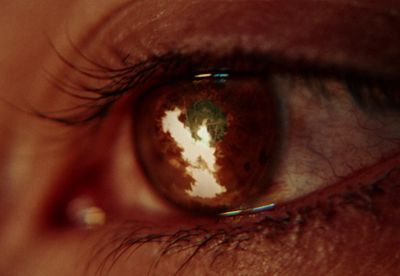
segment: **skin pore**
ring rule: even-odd
[[[51,81],[69,79],[74,84],[86,82],[88,78],[61,61],[59,54],[73,64],[90,65],[83,57],[81,50],[97,63],[115,67],[121,66],[121,57],[130,56],[132,63],[169,52],[195,53],[206,50],[215,55],[222,55],[235,50],[265,52],[284,62],[301,63],[305,60],[317,66],[328,64],[330,68],[346,68],[369,77],[375,76],[388,82],[398,77],[400,70],[400,4],[396,1],[347,1],[234,1],[183,1],[139,1],[42,0],[34,2],[18,1],[4,3],[0,12],[0,140],[0,208],[0,247],[3,253],[0,262],[0,275],[144,275],[148,273],[171,275],[178,273],[196,275],[356,275],[396,275],[400,270],[400,216],[398,196],[400,192],[399,148],[375,163],[360,169],[323,189],[285,204],[272,211],[229,218],[197,217],[171,206],[150,191],[148,181],[134,159],[130,132],[132,103],[136,95],[127,93],[114,103],[99,125],[67,126],[35,115],[30,111],[37,110],[46,114],[86,102],[61,93]],[[76,225],[67,219],[69,202],[78,197],[89,198],[106,212],[108,224],[88,230]],[[90,80],[90,85],[101,88],[103,80]]]

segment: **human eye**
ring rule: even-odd
[[[124,273],[206,274],[284,274],[284,263],[289,263],[287,271],[306,274],[319,262],[321,275],[333,268],[335,273],[351,270],[350,248],[360,251],[360,259],[369,264],[386,248],[387,240],[375,239],[379,235],[395,237],[398,214],[393,210],[396,206],[399,127],[397,69],[395,64],[386,64],[390,49],[372,57],[368,51],[357,53],[335,40],[340,45],[312,44],[312,38],[301,44],[294,33],[283,36],[294,41],[274,41],[274,27],[267,36],[256,26],[267,19],[252,21],[266,13],[257,10],[274,10],[273,14],[291,14],[290,8],[264,2],[224,5],[222,1],[183,3],[171,7],[137,3],[114,18],[82,48],[73,46],[69,57],[54,46],[61,70],[55,72],[51,84],[54,100],[49,108],[38,108],[36,115],[68,127],[62,127],[63,163],[49,181],[55,183],[48,195],[42,216],[48,233],[74,241],[72,247],[85,250],[89,273],[118,275]],[[217,167],[232,180],[238,180],[240,170],[247,171],[237,184],[221,182],[227,196],[201,200],[193,195],[195,178],[192,169],[201,166],[184,156],[182,142],[173,163],[167,150],[180,142],[172,129],[162,124],[167,115],[176,115],[173,125],[191,133],[193,140],[205,120],[196,108],[200,105],[208,114],[218,117],[221,128],[202,128],[212,139],[206,144],[236,162],[221,161]],[[197,10],[209,11],[207,19],[199,20],[192,31],[186,28]],[[215,29],[219,8],[225,11],[225,25]],[[243,21],[237,24],[228,18],[239,12]],[[377,253],[369,252],[365,243],[372,244]],[[235,133],[225,148],[224,137]],[[397,270],[397,265],[390,263],[388,269]],[[172,183],[185,182],[171,190]],[[180,19],[175,19],[176,9],[180,10]],[[155,14],[151,11],[158,8],[164,12]],[[192,180],[184,180],[189,170]],[[236,129],[251,126],[241,133]],[[352,268],[355,273],[367,271]],[[286,29],[282,23],[276,30]],[[218,180],[222,172],[213,174]],[[231,197],[239,189],[240,196]]]
[[[365,168],[396,155],[397,103],[395,88],[376,81],[361,79],[339,71],[343,76],[324,75],[322,68],[318,69],[303,68],[290,71],[285,66],[277,64],[261,54],[241,54],[237,52],[216,60],[213,54],[197,53],[186,56],[168,53],[145,62],[141,62],[139,71],[136,64],[117,71],[117,76],[99,88],[86,88],[73,94],[78,97],[86,97],[94,93],[92,105],[94,109],[83,106],[81,114],[76,110],[70,111],[62,118],[56,116],[52,119],[69,124],[86,124],[101,117],[106,119],[109,111],[122,94],[135,94],[128,104],[131,110],[124,111],[132,125],[130,132],[124,134],[132,144],[124,145],[126,158],[137,164],[150,188],[157,190],[171,203],[196,213],[210,212],[216,214],[220,211],[225,215],[244,213],[275,206],[324,188],[358,173]],[[380,136],[374,133],[380,128]],[[351,129],[353,136],[346,135]],[[144,82],[143,74],[148,74]],[[118,173],[126,177],[128,173]],[[131,184],[133,190],[138,185]],[[130,182],[135,183],[132,175]]]

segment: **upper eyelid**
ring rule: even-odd
[[[372,76],[379,73],[386,74],[392,74],[393,78],[398,77],[399,69],[394,61],[399,59],[399,34],[396,28],[400,23],[397,12],[388,13],[384,10],[374,9],[362,3],[351,5],[345,2],[337,3],[330,1],[300,1],[306,6],[298,10],[295,2],[293,7],[279,1],[253,1],[242,10],[240,24],[236,24],[236,20],[229,18],[218,18],[220,23],[222,19],[225,24],[215,24],[212,8],[204,19],[199,15],[193,24],[193,14],[199,8],[195,5],[199,1],[191,1],[195,4],[186,4],[179,17],[173,16],[173,9],[154,7],[154,13],[147,14],[148,20],[141,18],[135,11],[135,4],[132,10],[128,9],[102,32],[103,39],[111,40],[111,44],[118,52],[121,48],[124,54],[136,55],[149,58],[154,54],[158,56],[174,49],[178,49],[182,53],[192,53],[207,48],[213,53],[224,54],[231,52],[237,47],[246,51],[268,52],[272,55],[282,57],[292,61],[306,60],[316,63],[329,63],[336,67],[348,65],[359,70],[369,71]],[[261,18],[256,20],[257,26],[250,31],[255,23],[253,18],[252,3],[258,4],[261,11],[254,16]],[[221,5],[222,1],[204,1],[205,8],[211,2]],[[324,12],[325,17],[318,16],[314,17],[323,8],[327,8]],[[340,19],[332,16],[340,12]],[[380,46],[385,44],[385,50]],[[139,7],[146,7],[146,3]],[[274,12],[281,12],[277,16]]]

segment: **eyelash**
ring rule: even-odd
[[[156,233],[142,233],[155,228],[151,225],[143,226],[142,222],[135,222],[131,221],[111,232],[117,234],[111,238],[99,248],[94,248],[94,258],[98,258],[105,250],[106,254],[101,260],[100,265],[96,271],[98,275],[107,275],[124,254],[129,255],[136,250],[143,244],[156,243],[160,245],[159,255],[146,275],[151,275],[166,255],[183,253],[190,251],[188,255],[182,262],[174,274],[177,275],[197,257],[207,256],[211,258],[211,267],[219,258],[223,258],[227,250],[234,254],[239,251],[247,251],[252,250],[241,244],[251,240],[256,233],[262,233],[261,238],[274,242],[278,238],[289,234],[296,235],[295,239],[290,238],[291,243],[301,236],[308,223],[314,220],[320,220],[328,224],[336,216],[335,212],[341,208],[348,211],[350,207],[362,211],[364,216],[370,216],[374,219],[379,218],[379,207],[373,203],[384,193],[396,193],[390,190],[398,186],[394,180],[398,174],[398,169],[393,169],[382,178],[360,190],[351,190],[335,195],[303,208],[289,207],[278,212],[273,212],[259,216],[247,217],[242,221],[235,218],[224,218],[215,221],[216,228],[199,226],[170,233],[168,231]],[[290,248],[291,244],[285,244],[286,248]],[[290,230],[294,230],[293,234]]]
[[[388,79],[368,76],[361,72],[301,64],[279,63],[264,54],[245,54],[239,52],[227,57],[218,58],[202,53],[187,55],[172,53],[154,57],[144,62],[140,62],[133,65],[128,64],[129,57],[121,59],[127,66],[119,69],[108,68],[100,65],[82,55],[84,59],[97,69],[92,69],[79,67],[58,54],[63,63],[77,73],[93,80],[106,80],[106,84],[99,87],[81,84],[67,79],[61,79],[51,76],[53,82],[61,91],[70,95],[87,101],[84,105],[76,106],[69,110],[57,112],[53,114],[35,111],[36,116],[70,126],[86,125],[94,122],[98,122],[107,115],[108,111],[117,100],[130,91],[134,93],[144,93],[168,83],[192,79],[194,75],[205,72],[224,72],[228,69],[231,76],[237,78],[248,76],[268,76],[268,73],[276,73],[291,74],[305,79],[314,90],[320,94],[324,95],[324,78],[332,77],[340,80],[349,88],[349,92],[358,104],[363,108],[375,110],[398,109],[400,105],[400,99],[393,89],[397,84]],[[212,254],[216,260],[226,247],[238,249],[243,241],[249,240],[257,232],[265,232],[264,238],[272,239],[276,236],[288,233],[288,229],[297,226],[301,228],[305,226],[308,217],[317,215],[325,220],[329,219],[332,203],[335,199],[331,198],[321,206],[308,207],[301,210],[280,212],[278,216],[272,216],[271,213],[259,215],[255,214],[256,221],[249,223],[252,215],[245,216],[243,224],[233,219],[233,224],[220,225],[231,222],[231,218],[221,218],[216,221],[219,225],[217,229],[211,229],[199,227],[182,230],[169,234],[163,233],[140,234],[140,229],[135,231],[136,223],[127,224],[126,232],[122,229],[117,231],[119,238],[111,238],[111,246],[113,250],[109,252],[110,244],[105,244],[108,253],[97,270],[100,275],[110,270],[122,255],[138,248],[143,244],[152,243],[162,244],[159,259],[151,269],[155,269],[163,257],[170,253],[192,250],[188,257],[183,261],[176,274],[183,270],[198,254]],[[334,196],[341,200],[342,204],[349,204],[358,208],[370,209],[369,200],[364,199],[373,197],[375,189],[369,189],[360,193],[353,192],[350,196],[361,200],[346,201],[345,196],[349,197],[349,193]],[[374,102],[377,97],[381,102]],[[362,206],[356,204],[361,202]]]
[[[324,82],[325,78],[335,78],[344,84],[355,101],[361,108],[374,111],[393,110],[398,110],[400,106],[400,98],[395,91],[398,84],[393,80],[384,76],[372,76],[360,71],[311,65],[305,62],[293,64],[289,62],[279,62],[267,55],[258,53],[248,54],[238,52],[228,56],[216,58],[204,53],[195,53],[188,55],[169,53],[159,56],[155,56],[145,61],[136,63],[132,65],[128,62],[130,56],[120,59],[127,66],[117,69],[110,68],[99,64],[80,53],[81,58],[97,69],[92,69],[80,67],[67,60],[64,56],[54,49],[62,62],[74,72],[91,80],[107,81],[105,85],[99,86],[94,86],[77,83],[72,80],[58,78],[53,74],[49,73],[52,83],[60,91],[73,97],[88,101],[82,105],[75,106],[69,109],[56,111],[51,113],[47,112],[33,111],[36,116],[71,126],[84,125],[97,121],[105,117],[112,106],[121,96],[150,82],[153,86],[147,86],[143,93],[169,83],[192,79],[196,75],[202,73],[224,73],[229,72],[230,78],[242,78],[248,76],[257,76],[264,77],[275,74],[288,74],[304,79],[311,89],[320,94],[325,95],[326,90]]]

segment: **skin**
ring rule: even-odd
[[[104,49],[108,46],[143,57],[149,56],[149,50],[162,52],[169,48],[192,52],[207,47],[210,52],[219,53],[235,48],[273,52],[280,58],[299,61],[300,57],[337,68],[345,66],[372,76],[378,75],[387,80],[398,78],[400,70],[400,5],[394,1],[283,1],[141,1],[39,0],[31,3],[16,1],[4,3],[0,12],[0,172],[2,181],[0,187],[0,246],[2,254],[0,265],[0,275],[92,275],[103,273],[109,275],[143,275],[149,271],[166,275],[176,273],[200,275],[397,275],[400,271],[400,210],[399,206],[400,180],[398,153],[356,173],[327,188],[287,204],[276,211],[231,219],[199,218],[175,209],[149,193],[145,178],[137,165],[124,162],[130,137],[127,128],[133,96],[128,95],[116,103],[95,135],[84,127],[71,128],[33,115],[29,106],[39,110],[58,110],[80,101],[56,92],[43,68],[59,77],[71,74],[71,69],[60,61],[50,43],[71,62],[80,58],[71,48],[70,40],[108,64],[118,64],[115,53]],[[106,210],[109,224],[89,230],[75,225],[63,215],[71,200],[83,195]],[[121,245],[125,250],[116,262],[110,254]],[[178,249],[171,249],[160,259],[159,251],[172,244]],[[137,248],[139,239],[147,241]],[[195,27],[188,28],[195,18]],[[181,265],[193,255],[186,265]]]

